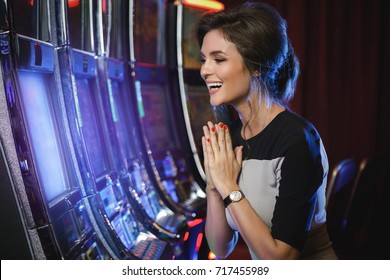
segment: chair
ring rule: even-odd
[[[339,162],[333,169],[330,175],[329,182],[327,187],[326,198],[327,224],[329,234],[336,252],[339,256],[343,254],[345,242],[345,230],[347,207],[352,196],[354,183],[358,172],[359,161],[353,158],[348,158]]]
[[[382,155],[375,155],[364,158],[360,163],[357,176],[349,203],[346,210],[345,236],[348,243],[348,258],[353,259],[388,259],[390,256],[390,250],[387,240],[390,235],[387,224],[389,221],[390,212],[388,202],[390,192],[389,181],[389,157]]]
[[[326,196],[327,209],[331,208],[336,201],[340,195],[344,190],[352,191],[352,186],[357,174],[358,166],[358,161],[353,158],[349,158],[341,161],[333,168],[329,182],[327,187]]]

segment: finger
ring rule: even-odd
[[[209,129],[210,137],[211,148],[213,149],[214,155],[218,153],[219,151],[219,146],[217,138],[218,137],[217,134],[216,126],[211,122],[209,120],[208,125]]]
[[[208,184],[212,184],[212,182],[210,174],[208,158],[207,145],[207,140],[205,136],[203,136],[202,139],[202,143],[204,158],[204,169],[206,177],[206,183]]]
[[[224,125],[223,127],[225,136],[226,148],[228,152],[229,157],[232,157],[234,154],[232,142],[229,129],[227,125]]]
[[[221,151],[226,151],[227,148],[226,145],[225,133],[226,135],[225,129],[225,125],[221,122],[220,122],[217,127],[218,137],[218,141],[219,147]]]
[[[206,145],[207,140],[205,139],[207,139],[204,135],[202,138],[203,158],[204,156],[204,166],[206,170],[208,168],[207,164],[208,166],[208,160],[207,147],[207,143]]]
[[[223,125],[223,128],[225,136],[226,146],[228,147],[232,147],[232,142],[229,129],[227,125]]]
[[[210,136],[209,127],[205,125],[203,127],[203,133],[206,139],[206,140],[210,138]]]
[[[216,141],[215,138],[215,134],[210,127],[210,123],[213,124],[210,122],[208,122],[208,126],[204,126],[203,129],[205,137],[205,145],[206,149],[205,150],[205,155],[206,153],[208,157],[207,159],[209,163],[212,160],[214,160],[214,152],[213,148],[212,141]],[[213,139],[214,137],[214,140],[211,139]],[[215,131],[215,129],[213,130]]]
[[[211,139],[210,141],[210,131],[209,126],[205,126],[207,125],[203,126],[203,130],[204,136],[202,139],[203,151],[206,156],[208,154],[207,147],[210,143]]]
[[[242,162],[243,150],[243,146],[239,146],[235,148],[234,151],[235,156],[236,160],[241,168]]]

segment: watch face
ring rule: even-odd
[[[235,202],[239,201],[242,197],[241,192],[237,191],[233,191],[230,195],[231,200]]]

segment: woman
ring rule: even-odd
[[[232,252],[237,241],[239,232],[247,245],[253,259],[337,259],[328,236],[326,227],[325,196],[328,168],[327,156],[318,132],[311,123],[291,111],[287,106],[293,95],[299,69],[298,61],[288,38],[286,22],[274,8],[266,4],[258,2],[249,2],[237,8],[203,16],[196,25],[195,32],[201,51],[201,75],[209,90],[211,105],[217,107],[231,106],[237,113],[238,118],[230,124],[209,122],[203,128],[204,135],[202,142],[207,183],[207,216],[205,230],[207,240],[210,248],[218,258],[224,259]]]

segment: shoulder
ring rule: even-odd
[[[315,127],[311,122],[299,115],[291,111],[288,111],[284,114],[286,130],[284,130],[283,139],[282,143],[284,143],[285,152],[292,161],[293,162],[301,162],[304,167],[303,161],[305,162],[317,165],[321,165],[326,172],[328,168],[327,157],[326,151],[319,133]]]
[[[307,154],[308,158],[317,158],[322,152],[322,144],[321,137],[314,125],[309,121],[295,112],[286,109],[284,112],[280,113],[277,117],[270,133],[273,147],[279,156],[285,156],[287,155],[303,159]]]
[[[315,127],[310,121],[298,114],[290,110],[286,110],[280,114],[280,118],[279,124],[282,129],[283,127],[283,132],[285,137],[292,141],[298,141],[314,139],[319,139],[320,135]]]

